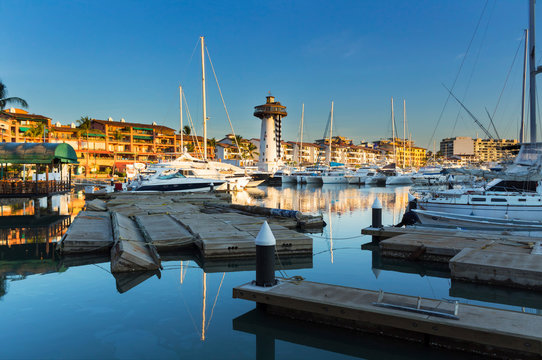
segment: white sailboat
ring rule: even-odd
[[[327,171],[323,172],[320,177],[323,184],[347,184],[349,180],[345,177],[348,173],[344,167],[340,167],[335,168],[331,167],[333,162],[332,163],[333,150],[332,146],[333,136],[332,138],[333,129],[334,103],[332,100],[331,104],[330,123],[330,129],[328,147],[327,159],[327,163],[331,168]]]
[[[401,169],[396,168],[394,173],[393,173],[386,178],[386,185],[410,185],[413,183],[411,178],[412,174],[405,172]],[[403,104],[403,126],[404,130],[403,145],[403,169],[405,168],[406,162],[406,102],[404,99]],[[395,148],[395,131],[393,131],[394,152],[394,156],[396,159]],[[392,115],[392,128],[395,129],[395,122]],[[392,113],[393,115],[393,98],[392,100]]]
[[[422,194],[418,200],[418,207],[422,210],[444,213],[476,216],[490,218],[530,221],[540,221],[542,217],[542,143],[536,142],[536,84],[535,47],[534,0],[529,0],[529,52],[530,83],[530,143],[523,143],[513,165],[504,170],[499,178],[493,180],[483,187],[445,191]]]
[[[146,170],[147,177],[150,181],[149,175],[160,174],[166,169],[170,169],[179,170],[178,174],[188,178],[197,178],[211,180],[214,185],[214,190],[243,190],[248,184],[252,182],[252,178],[246,174],[244,170],[236,166],[230,164],[214,161],[207,160],[207,121],[205,71],[205,48],[204,37],[200,37],[201,51],[202,84],[203,136],[204,140],[203,149],[203,159],[196,159],[184,151],[184,141],[182,131],[183,119],[182,106],[183,98],[182,87],[179,85],[180,99],[181,142],[182,155],[172,161],[150,165]],[[157,177],[152,178],[156,181]]]

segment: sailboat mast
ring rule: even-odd
[[[304,113],[304,102],[302,105],[301,125],[301,127],[300,143],[299,152],[299,166],[301,166],[302,162],[302,158],[303,140],[303,131]]]
[[[519,138],[519,142],[522,143],[525,141],[525,121],[526,99],[526,81],[527,73],[528,45],[529,31],[525,28],[525,38],[524,61],[523,81],[522,94],[522,101],[521,120]]]
[[[406,158],[406,101],[404,98],[403,103],[403,147],[403,169],[405,168]]]
[[[530,85],[530,142],[535,143],[537,138],[536,107],[536,67],[535,60],[536,62],[535,53],[535,0],[529,0],[529,63]]]
[[[207,128],[206,124],[207,120],[206,109],[206,97],[205,74],[205,66],[204,47],[205,49],[204,40],[204,36],[200,37],[201,43],[201,58],[202,80],[202,95],[203,117],[203,128],[204,156],[204,160],[207,160]]]
[[[391,99],[391,113],[392,131],[392,137],[393,149],[394,163],[396,163],[396,153],[395,134],[395,128],[394,113],[394,109],[393,96]]]
[[[330,131],[329,140],[330,158],[330,162],[331,164],[332,154],[332,139],[333,123],[333,119],[334,113],[333,115],[334,109],[334,103],[332,100],[331,104],[331,108],[330,125]]]
[[[182,87],[183,86],[179,85],[180,105],[180,142],[181,154],[185,153],[184,152],[184,147],[183,128],[183,109],[182,105],[183,101],[182,96]]]

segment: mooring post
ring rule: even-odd
[[[255,240],[256,250],[256,286],[267,287],[276,285],[277,282],[275,278],[275,250],[276,240],[266,220],[262,226]]]
[[[376,197],[374,203],[373,201],[372,210],[372,222],[371,227],[374,228],[381,228],[382,226],[382,207],[381,203],[378,198],[379,197]],[[373,242],[377,242],[381,239],[380,238],[379,236],[372,236],[372,240]]]
[[[378,198],[379,197],[376,197],[374,203],[373,201],[372,210],[372,225],[370,225],[374,228],[378,228],[382,227],[382,207],[381,203]]]

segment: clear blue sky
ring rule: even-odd
[[[1,0],[0,7],[2,18],[2,51],[0,57],[0,75],[11,95],[25,98],[30,105],[29,112],[46,115],[66,125],[85,115],[97,118],[149,123],[153,121],[179,129],[178,86],[183,85],[197,129],[201,133],[201,97],[199,49],[192,55],[199,36],[205,37],[236,132],[245,137],[259,137],[260,121],[252,116],[253,107],[264,102],[269,90],[288,108],[289,115],[283,122],[283,139],[297,139],[301,113],[301,103],[305,103],[305,140],[321,139],[329,112],[331,99],[335,101],[335,134],[353,138],[356,142],[390,136],[390,98],[395,97],[397,123],[402,137],[402,98],[406,99],[410,132],[418,145],[427,146],[447,96],[443,83],[451,87],[463,58],[465,62],[455,88],[456,95],[487,125],[486,107],[493,113],[510,69],[511,73],[495,116],[501,137],[517,137],[521,98],[522,49],[510,68],[527,24],[527,0],[489,0],[469,53],[464,55],[487,0],[271,1],[63,1]],[[451,99],[436,132],[437,143],[442,137],[483,134],[463,111],[454,130],[459,106]],[[230,130],[209,65],[207,73],[209,136],[220,138]]]

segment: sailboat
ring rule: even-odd
[[[246,174],[244,170],[231,164],[208,160],[207,147],[207,119],[206,96],[205,73],[205,47],[204,36],[200,37],[201,49],[202,89],[203,131],[203,159],[197,159],[193,157],[184,150],[182,130],[183,121],[182,112],[183,95],[181,86],[179,87],[180,99],[181,143],[182,155],[172,161],[160,163],[152,165],[146,169],[145,174],[151,175],[142,179],[157,179],[156,174],[161,174],[166,169],[175,169],[180,176],[176,176],[175,182],[182,182],[179,177],[213,180],[212,182],[207,181],[208,184],[214,184],[214,190],[243,190],[248,184],[252,182],[252,178]],[[167,189],[167,186],[159,186]]]
[[[389,175],[386,179],[386,185],[410,185],[414,182],[412,182],[411,174],[405,173],[404,170],[406,162],[406,102],[407,101],[403,100],[403,126],[404,130],[402,159],[403,161],[403,169],[395,168],[393,173]],[[395,128],[395,122],[392,117],[392,127]],[[395,163],[396,161],[396,153],[394,149],[394,151]],[[395,134],[393,140],[395,150]],[[393,107],[393,101],[392,104]]]
[[[542,217],[542,143],[537,142],[536,135],[537,124],[536,119],[536,69],[534,45],[535,47],[534,0],[529,0],[529,52],[530,84],[530,143],[522,143],[519,153],[511,166],[502,171],[502,175],[483,186],[465,189],[457,189],[418,195],[418,208],[423,211],[476,216],[490,218],[531,221],[540,221]]]
[[[333,157],[332,143],[333,139],[332,135],[333,133],[333,124],[334,104],[332,100],[331,105],[330,128],[327,155],[327,162],[330,168],[320,176],[323,184],[348,184],[348,179],[346,176],[348,173],[345,167],[337,164],[332,161]]]

